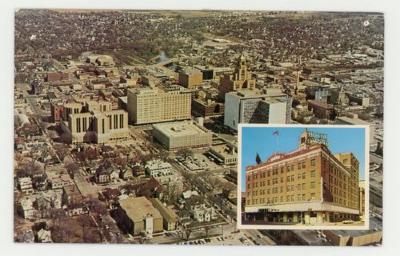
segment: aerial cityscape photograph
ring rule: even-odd
[[[167,244],[180,245],[244,245],[382,246],[383,184],[384,14],[377,12],[232,11],[225,10],[33,9],[21,8],[14,12],[14,129],[13,196],[14,220],[13,241],[19,243]],[[252,139],[254,143],[240,149],[239,134],[249,128],[245,124],[265,125],[266,133]],[[240,167],[239,151],[251,152]],[[267,228],[279,225],[284,229]]]
[[[368,164],[367,158],[368,150],[368,127],[352,126],[305,126],[301,128],[297,126],[279,126],[241,125],[242,131],[240,135],[239,158],[241,191],[244,195],[244,208],[241,217],[241,228],[251,227],[245,225],[252,225],[256,228],[271,229],[285,229],[302,228],[307,229],[311,227],[327,229],[368,229],[368,217],[365,212],[365,205],[368,189],[366,168]],[[265,154],[268,158],[263,160]],[[349,144],[350,139],[353,143]]]

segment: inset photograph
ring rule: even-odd
[[[368,202],[369,132],[368,126],[354,125],[349,126],[335,125],[290,125],[240,124],[239,129],[239,136],[238,205],[238,228],[255,229],[349,229],[353,230],[368,229]]]

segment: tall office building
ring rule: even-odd
[[[270,95],[251,90],[243,90],[239,92],[232,92],[225,94],[224,123],[223,124],[237,131],[239,123],[261,123],[284,124],[290,122],[291,98],[284,94]]]
[[[178,87],[167,89],[163,88],[139,88],[128,90],[128,104],[129,122],[133,124],[144,124],[178,120],[191,119],[191,95],[190,91],[184,89],[183,87],[177,86]]]
[[[334,156],[328,147],[326,134],[313,133],[306,129],[300,136],[299,147],[292,152],[272,154],[266,161],[246,168],[246,197],[245,212],[249,218],[260,218],[265,221],[293,223],[314,224],[351,219],[359,221],[360,215],[359,171],[359,163],[356,157],[351,153],[341,153]]]

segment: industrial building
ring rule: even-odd
[[[151,198],[149,199],[155,208],[159,211],[163,218],[163,225],[164,229],[168,231],[172,231],[176,229],[177,227],[178,221],[178,217],[173,210],[165,206],[159,199],[155,198]]]
[[[191,121],[181,121],[179,122],[174,122],[155,124],[153,126],[153,131],[152,131],[154,138],[169,150],[177,150],[183,148],[204,147],[212,145],[212,134],[203,128],[195,124]]]
[[[128,91],[128,102],[127,106],[129,115],[129,122],[133,124],[144,124],[179,120],[190,119],[191,115],[191,93],[182,87],[178,86],[172,90],[165,90],[161,88],[153,88],[149,87],[132,89]]]
[[[149,200],[144,197],[129,197],[124,199],[119,200],[120,207],[115,214],[115,218],[120,225],[125,227],[126,231],[134,235],[144,234],[149,235],[163,231],[163,219],[160,213],[152,204]]]
[[[252,220],[260,219],[267,222],[300,223],[312,225],[345,220],[360,220],[359,162],[352,153],[342,153],[333,155],[328,146],[326,135],[312,132],[306,129],[299,137],[299,146],[296,150],[286,153],[275,153],[264,162],[246,168],[246,199],[245,210],[246,218]]]

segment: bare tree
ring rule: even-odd
[[[184,225],[184,232],[186,241],[188,241],[193,230],[192,229],[190,226],[191,225]]]
[[[192,157],[193,155],[193,151],[187,148],[183,148],[183,149],[178,150],[176,154],[179,156],[183,157],[185,159],[189,158],[187,157]]]

